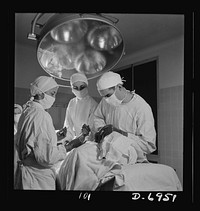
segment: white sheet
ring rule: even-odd
[[[74,149],[69,153],[64,161],[61,166],[57,176],[60,185],[62,190],[95,190],[99,184],[101,179],[105,177],[107,173],[113,176],[119,177],[119,180],[120,184],[123,179],[120,180],[121,174],[120,175],[121,170],[121,166],[115,162],[97,159],[97,150],[98,152],[97,144],[93,142],[89,142],[79,147]]]
[[[133,140],[129,138],[124,136],[117,132],[112,132],[111,134],[105,137],[103,142],[99,145],[99,158],[106,158],[106,160],[113,161],[124,165],[125,164],[135,164],[137,160],[138,156],[138,154],[141,152],[141,148],[138,152],[138,150],[135,150],[139,148],[140,147],[134,145],[133,146],[134,142]]]
[[[98,159],[99,151],[97,144],[93,142],[89,142],[77,148],[72,150],[68,155],[62,164],[58,173],[58,179],[62,190],[95,190],[100,183],[105,183],[109,178],[115,177],[114,191],[181,191],[182,189],[180,182],[173,168],[162,164],[140,163],[123,165],[116,162],[108,161],[106,159],[100,160]]]
[[[161,164],[147,163],[136,163],[138,164],[131,165],[127,165],[122,168],[124,172],[125,180],[124,186],[119,187],[115,188],[114,186],[114,190],[123,191],[182,191],[182,187],[180,182],[175,171],[172,167],[165,165]]]

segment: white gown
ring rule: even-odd
[[[143,98],[136,94],[134,96],[129,103],[122,104],[117,107],[111,105],[106,102],[104,98],[100,102],[94,114],[94,122],[95,128],[99,128],[108,124],[112,124],[115,127],[124,131],[128,133],[128,137],[135,142],[135,148],[138,154],[138,158],[137,162],[143,162],[146,158],[146,154],[150,153],[156,150],[155,142],[156,140],[156,133],[154,125],[154,119],[153,114],[151,108]]]
[[[35,102],[31,102],[29,107],[23,111],[18,126],[16,145],[20,161],[17,169],[15,181],[16,181],[15,186],[16,189],[25,189],[48,190],[55,190],[55,176],[54,165],[66,157],[66,151],[63,145],[57,146],[57,138],[54,126],[53,125],[52,119],[49,113],[45,111],[43,107],[39,103]]]
[[[76,98],[76,97],[70,100],[70,101],[67,108],[66,113],[64,124],[64,128],[66,125],[67,129],[67,134],[65,140],[71,141],[71,140],[80,135],[81,131],[82,125],[85,124],[89,125],[92,132],[91,134],[93,134],[94,129],[93,120],[94,116],[93,115],[96,108],[98,104],[97,103],[91,96],[87,95],[85,98],[81,99]]]

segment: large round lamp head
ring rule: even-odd
[[[38,37],[37,48],[37,58],[42,68],[52,76],[60,79],[69,81],[72,74],[79,72],[84,73],[88,79],[94,78],[111,69],[119,62],[124,53],[124,43],[120,32],[112,21],[100,15],[84,14],[55,14],[48,20],[42,28]]]

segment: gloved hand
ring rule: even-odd
[[[89,125],[84,124],[82,127],[81,131],[82,133],[85,137],[88,136],[90,131],[91,131]]]
[[[71,151],[73,148],[76,148],[80,146],[86,142],[84,142],[85,138],[85,137],[82,133],[80,136],[76,138],[69,142],[70,141],[66,141],[64,145],[67,152]]]
[[[66,149],[67,152],[71,151],[74,148],[76,148],[80,146],[85,143],[85,137],[89,135],[90,129],[91,128],[87,125],[85,123],[82,127],[81,131],[82,131],[81,135],[78,137],[69,142],[70,141],[66,141],[64,145]]]
[[[119,129],[115,127],[114,127],[110,124],[108,125],[107,125],[101,128],[95,135],[95,142],[100,143],[104,138],[105,137],[110,134],[114,131],[119,133],[125,136],[127,136],[127,133],[126,132]]]
[[[100,143],[104,138],[106,136],[112,133],[113,131],[113,127],[110,123],[109,125],[107,125],[101,128],[95,135],[95,142]]]
[[[63,128],[57,132],[58,141],[59,140],[65,138],[67,133],[67,128],[65,127]]]

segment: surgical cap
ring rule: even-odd
[[[18,104],[14,104],[14,109],[18,108],[20,110],[20,114],[22,111],[22,107]]]
[[[84,74],[80,73],[77,73],[73,74],[70,78],[70,82],[71,86],[76,82],[78,81],[86,83],[88,86],[88,80],[86,76]]]
[[[55,80],[51,77],[47,76],[41,76],[37,78],[36,79],[33,83],[30,84],[30,91],[32,96],[36,96],[34,95],[38,94],[42,92],[45,92],[51,89],[59,86]]]
[[[105,73],[99,78],[99,80],[97,82],[97,89],[100,90],[109,89],[107,88],[113,87],[119,84],[123,84],[123,81],[120,75],[116,73],[110,71]]]

